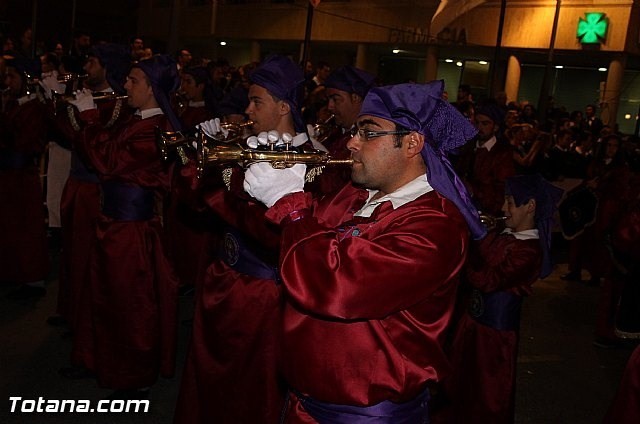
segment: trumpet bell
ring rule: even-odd
[[[191,138],[179,131],[164,131],[158,127],[155,128],[156,136],[156,144],[163,160],[167,161],[171,155],[171,153],[175,151],[180,147],[189,145],[193,138]]]

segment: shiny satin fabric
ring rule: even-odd
[[[6,165],[21,165],[15,166],[0,167],[0,229],[0,283],[26,283],[45,279],[49,271],[49,258],[44,224],[45,216],[42,205],[43,197],[39,171],[33,159],[44,150],[44,110],[38,100],[32,100],[20,106],[8,107],[7,111],[0,114],[0,155],[10,156],[14,159],[7,159]],[[25,167],[27,158],[31,158],[31,165]]]
[[[281,274],[284,282],[286,300],[284,318],[283,369],[287,382],[302,393],[326,402],[349,405],[366,406],[384,401],[403,402],[416,397],[428,381],[439,381],[449,372],[449,365],[442,348],[444,336],[452,313],[458,281],[458,273],[466,255],[469,233],[465,220],[454,205],[434,191],[394,210],[388,201],[380,205],[369,219],[353,218],[354,214],[367,200],[367,191],[348,185],[334,197],[318,204],[312,216],[284,226],[282,238]],[[277,221],[278,209],[291,210],[291,202],[305,203],[304,193],[295,193],[269,210],[268,216]],[[350,227],[350,237],[344,238],[340,228]]]
[[[205,422],[228,424],[245,423],[279,423],[286,387],[280,375],[278,364],[282,345],[280,340],[282,304],[281,287],[276,281],[239,273],[219,258],[211,263],[197,292],[192,338],[186,362],[174,419],[175,424],[197,424]],[[252,241],[251,245],[259,256],[271,256],[269,262],[276,263],[279,243],[279,229],[264,219],[265,207],[251,200],[243,189],[244,171],[238,167],[233,170],[230,180],[230,190],[217,188],[205,196],[206,203],[225,224],[234,228]]]
[[[100,215],[95,229],[96,239],[91,257],[90,276],[82,301],[91,304],[90,316],[85,318],[93,324],[89,338],[74,339],[75,360],[95,372],[101,386],[116,389],[137,389],[152,385],[160,374],[166,377],[172,376],[175,367],[177,303],[177,281],[165,256],[161,237],[162,229],[160,217],[142,221],[119,221]],[[155,127],[170,128],[164,116],[158,115],[143,120],[133,117],[114,131],[105,130],[99,123],[99,115],[95,109],[80,114],[87,125],[74,146],[96,171],[102,182],[112,180],[140,186],[153,191],[159,200],[169,188],[169,175],[159,156],[155,142]]]
[[[465,313],[456,325],[450,356],[453,370],[451,377],[444,383],[446,395],[450,402],[449,408],[437,419],[437,423],[461,422],[466,423],[512,423],[514,418],[516,365],[519,333],[516,329],[497,329],[480,322]],[[538,239],[520,240],[511,235],[492,232],[484,239],[471,245],[465,278],[474,289],[487,293],[506,292],[510,298],[531,294],[531,286],[539,277],[543,253]]]

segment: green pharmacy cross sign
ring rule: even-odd
[[[597,12],[591,12],[589,13],[585,13],[585,18],[579,18],[579,20],[576,35],[581,44],[591,44],[602,43],[605,41],[608,28],[608,20],[605,13]]]

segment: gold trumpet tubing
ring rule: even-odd
[[[208,166],[230,163],[241,163],[243,167],[247,167],[254,163],[261,162],[269,162],[274,169],[282,169],[290,167],[298,163],[303,163],[312,167],[337,166],[351,166],[353,162],[351,159],[333,159],[327,153],[322,151],[298,152],[289,150],[281,151],[267,151],[255,149],[245,149],[237,143],[231,143],[212,146],[199,141],[197,149],[197,165],[198,175],[202,175]]]
[[[223,142],[228,143],[233,142],[237,142],[245,139],[244,134],[245,129],[253,126],[254,122],[250,120],[243,122],[239,123],[229,122],[221,123],[220,127],[224,130],[214,136],[208,136],[205,134],[203,135],[206,140],[212,140],[216,142]]]
[[[58,75],[57,80],[58,82],[67,84],[67,83],[84,80],[88,77],[88,74],[82,74],[80,75],[72,73],[70,73],[66,74]]]
[[[118,95],[117,93],[109,92],[105,93],[97,92],[93,94],[93,98],[94,102],[98,102],[114,100],[124,100],[128,99],[128,95]],[[55,103],[68,103],[76,99],[75,95],[70,95],[62,93],[52,92],[52,98]]]
[[[499,222],[506,221],[507,217],[505,216],[497,216],[497,217],[492,215],[481,213],[479,213],[479,217],[482,224],[489,230],[490,230],[496,227]]]

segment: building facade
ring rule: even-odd
[[[444,79],[446,89],[453,94],[462,83],[471,85],[477,99],[505,90],[509,101],[527,102],[542,106],[546,92],[568,110],[583,110],[587,104],[599,105],[601,118],[608,124],[618,124],[623,132],[634,133],[640,100],[640,41],[638,0],[442,0],[411,1],[347,0],[322,0],[313,11],[309,52],[311,61],[325,60],[336,66],[348,63],[376,73],[383,83]],[[237,65],[258,60],[271,53],[287,54],[295,60],[302,60],[309,4],[306,0],[139,0],[138,33],[148,38],[165,42],[169,50],[185,47],[204,57],[223,57]]]

